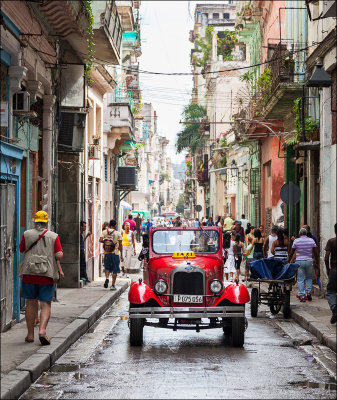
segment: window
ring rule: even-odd
[[[112,162],[112,158],[110,158],[110,178],[109,182],[112,183],[112,173],[113,175],[112,167],[113,163]]]
[[[219,13],[213,13],[213,19],[219,19]]]
[[[230,14],[228,13],[224,13],[223,16],[224,19],[230,19]]]
[[[108,180],[108,158],[106,154],[104,156],[104,170],[105,182],[109,181]]]
[[[206,17],[207,19],[208,17],[208,13],[203,13],[202,15]]]

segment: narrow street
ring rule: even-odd
[[[246,310],[249,325],[245,335],[245,344],[243,348],[234,348],[225,341],[221,330],[210,330],[197,333],[193,331],[176,331],[145,327],[143,347],[130,347],[129,342],[127,291],[125,292],[91,329],[64,354],[49,371],[44,373],[19,399],[58,399],[159,398],[288,398],[299,399],[336,398],[336,383],[321,364],[312,357],[315,349],[308,340],[306,345],[301,346],[284,332],[298,336],[304,330],[295,323],[283,320],[282,316],[272,317],[262,308],[258,318],[253,319],[249,317],[249,305]],[[335,354],[325,347],[327,360],[331,356],[330,365],[334,366]]]

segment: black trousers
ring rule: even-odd
[[[141,228],[137,228],[136,226],[136,240],[139,244],[141,240]]]
[[[87,273],[86,270],[86,262],[85,253],[82,251],[80,251],[80,279],[85,278],[83,279],[88,279]]]

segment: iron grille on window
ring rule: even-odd
[[[104,166],[105,178],[105,182],[108,182],[108,156],[106,155],[104,155]]]
[[[259,193],[260,183],[260,172],[259,168],[252,168],[250,171],[250,193],[253,194],[257,194]]]

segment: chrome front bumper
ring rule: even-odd
[[[239,306],[210,307],[146,307],[130,308],[129,313],[129,318],[214,318],[221,317],[219,318],[245,317],[245,310],[244,306]]]

